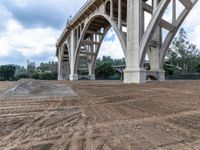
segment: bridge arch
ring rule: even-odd
[[[109,16],[111,15],[111,2],[112,1],[108,0],[105,2],[105,14]]]
[[[60,67],[58,74],[59,77],[62,81],[63,79],[67,80],[69,79],[70,69],[70,59],[69,55],[70,56],[69,54],[70,50],[69,52],[69,47],[67,43],[63,43],[62,47],[61,48],[61,53],[59,61],[59,66],[60,64],[59,69]]]
[[[125,58],[126,58],[126,42],[125,35],[118,29],[117,25],[107,14],[103,14],[97,13],[98,14],[94,14],[85,25],[84,28],[82,32],[76,48],[75,55],[74,64],[74,68],[73,72],[76,73],[77,73],[78,63],[79,58],[81,54],[81,49],[85,49],[84,48],[83,46],[85,42],[85,45],[90,45],[97,44],[96,51],[91,52],[87,53],[91,56],[92,56],[91,63],[91,73],[94,74],[95,67],[96,61],[99,51],[100,47],[105,36],[109,29],[112,27],[118,38],[120,42]],[[90,30],[93,28],[90,28],[92,23],[95,23],[96,18],[98,21],[99,19],[105,23],[101,26],[100,24],[98,29],[97,33],[96,33],[93,31]],[[89,41],[92,43],[87,43],[87,38],[90,38],[87,36],[91,33],[102,35],[101,36],[98,40],[99,41]]]
[[[102,42],[108,30],[112,27],[119,40],[125,56],[126,64],[126,68],[124,72],[124,83],[141,83],[146,82],[146,75],[156,76],[158,80],[165,80],[165,74],[163,70],[163,64],[167,49],[184,20],[198,0],[138,0],[140,1],[132,0],[98,0],[96,1],[87,1],[87,2],[68,23],[57,43],[57,50],[56,55],[60,56],[62,45],[65,41],[70,41],[70,67],[71,69],[70,80],[78,80],[77,71],[79,61],[79,57],[86,57],[90,66],[90,74],[94,73],[95,62]],[[168,9],[170,2],[173,4],[170,13],[172,12],[172,22],[165,21],[163,15]],[[145,22],[145,12],[151,14],[151,19],[147,27],[144,28]],[[144,64],[146,55],[148,55],[150,64],[150,70],[145,70]],[[183,11],[178,15],[176,4],[177,2],[181,3],[184,7]],[[168,31],[167,37],[162,38],[162,28]]]
[[[163,28],[167,30],[169,32],[168,33],[164,40],[163,38],[163,42],[161,45],[160,50],[160,54],[159,63],[160,69],[162,69],[164,64],[164,60],[168,49],[178,30],[192,9],[198,1],[199,0],[190,0],[187,2],[182,0],[178,0],[183,4],[184,8],[179,15],[180,16],[176,16],[176,2],[175,0],[171,1],[172,3],[173,10],[172,11],[173,14],[172,19],[172,23],[170,23],[162,19],[163,16],[168,6],[169,6],[170,0],[162,0],[159,5],[158,5],[148,26],[147,29],[142,38],[140,46],[140,67],[142,67],[144,63],[147,52],[153,39],[153,37],[157,29],[162,27]]]

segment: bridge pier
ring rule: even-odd
[[[143,1],[134,0],[128,0],[127,3],[127,48],[126,68],[124,72],[124,82],[127,83],[142,83],[146,82],[146,71],[143,66],[140,66],[140,40],[141,40],[144,28],[142,27],[144,27],[143,10],[143,4],[142,6]]]
[[[63,63],[62,61],[61,67],[58,74],[58,80],[69,80],[69,75],[70,69],[69,71],[70,67],[69,69],[69,63]]]
[[[165,71],[163,70],[158,70],[160,71],[156,70],[157,71],[149,70],[151,71],[147,71],[147,77],[152,80],[163,81],[165,81]]]
[[[164,81],[165,79],[165,71],[162,69],[160,56],[161,56],[162,37],[162,32],[161,27],[158,26],[153,36],[151,45],[150,46],[147,52],[147,54],[149,59],[150,67],[151,68],[150,71],[147,71],[147,76],[153,76],[156,80],[160,81]],[[153,13],[154,15],[159,4],[159,0],[154,0],[152,1],[153,9]]]
[[[70,74],[69,79],[70,81],[74,81],[78,80],[78,74]]]
[[[61,58],[62,60],[61,55],[60,51],[61,51],[59,47],[58,61],[58,78],[59,82],[61,80],[63,80],[63,78],[61,74]]]
[[[75,46],[77,42],[76,42],[77,40],[77,36],[76,38],[77,34],[77,31],[76,33],[74,28],[71,32],[70,41],[70,53],[71,57],[69,58],[71,58],[70,63],[70,69],[71,71],[69,76],[69,80],[72,81],[78,80],[78,74],[74,72],[77,70],[74,62],[75,58],[75,50],[76,46]]]
[[[96,78],[95,74],[90,74],[89,77],[90,80],[96,80]]]
[[[145,83],[146,81],[146,70],[144,69],[140,69],[136,70],[132,69],[130,70],[126,69],[124,72],[124,83]]]
[[[165,81],[165,71],[163,70],[159,70],[161,71],[157,71],[156,75],[157,73],[157,80],[160,81]]]
[[[59,81],[63,80],[63,76],[59,75],[58,74],[58,79]]]

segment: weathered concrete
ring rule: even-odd
[[[109,29],[112,27],[119,40],[123,50],[126,62],[126,68],[124,72],[124,83],[145,83],[148,75],[154,76],[158,80],[162,81],[165,80],[165,75],[163,69],[164,59],[169,46],[177,31],[186,17],[198,0],[152,0],[152,4],[147,0],[91,0],[86,3],[68,23],[57,43],[57,49],[56,54],[58,58],[58,70],[59,80],[78,80],[78,72],[80,64],[80,58],[86,60],[88,68],[88,74],[91,80],[95,80],[95,65],[97,56],[104,37]],[[162,19],[165,12],[170,3],[172,1],[172,22]],[[145,31],[145,12],[153,15],[148,25],[147,29]],[[177,1],[179,1],[185,7],[178,17],[177,13]],[[151,70],[147,72],[144,68],[145,60],[148,55]],[[161,31],[162,28],[169,31],[166,37],[164,38]],[[68,69],[66,69],[65,65],[69,65]],[[126,29],[127,31],[121,30]]]

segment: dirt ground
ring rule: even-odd
[[[79,81],[75,82],[61,81],[42,82],[28,81],[19,83],[11,82],[0,82],[0,150],[154,150],[200,150],[200,81],[179,81],[153,82],[140,85],[131,84],[127,85],[123,84],[119,81]]]

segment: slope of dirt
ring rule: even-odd
[[[5,96],[25,96],[42,95],[52,95],[69,96],[77,96],[77,95],[70,87],[66,86],[59,86],[49,83],[42,82],[37,80],[29,79],[22,79],[24,80],[19,80],[15,86],[5,91],[0,95]]]
[[[10,90],[6,90],[0,97],[0,149],[3,150],[153,150],[200,150],[200,81],[179,81],[153,82],[140,85],[131,84],[125,85],[117,81],[79,81],[75,82],[53,81],[46,82],[34,81],[28,81],[17,83],[15,87]],[[65,94],[56,92],[55,87],[59,92],[60,88],[67,87],[76,93],[76,95],[67,94],[67,89]]]

